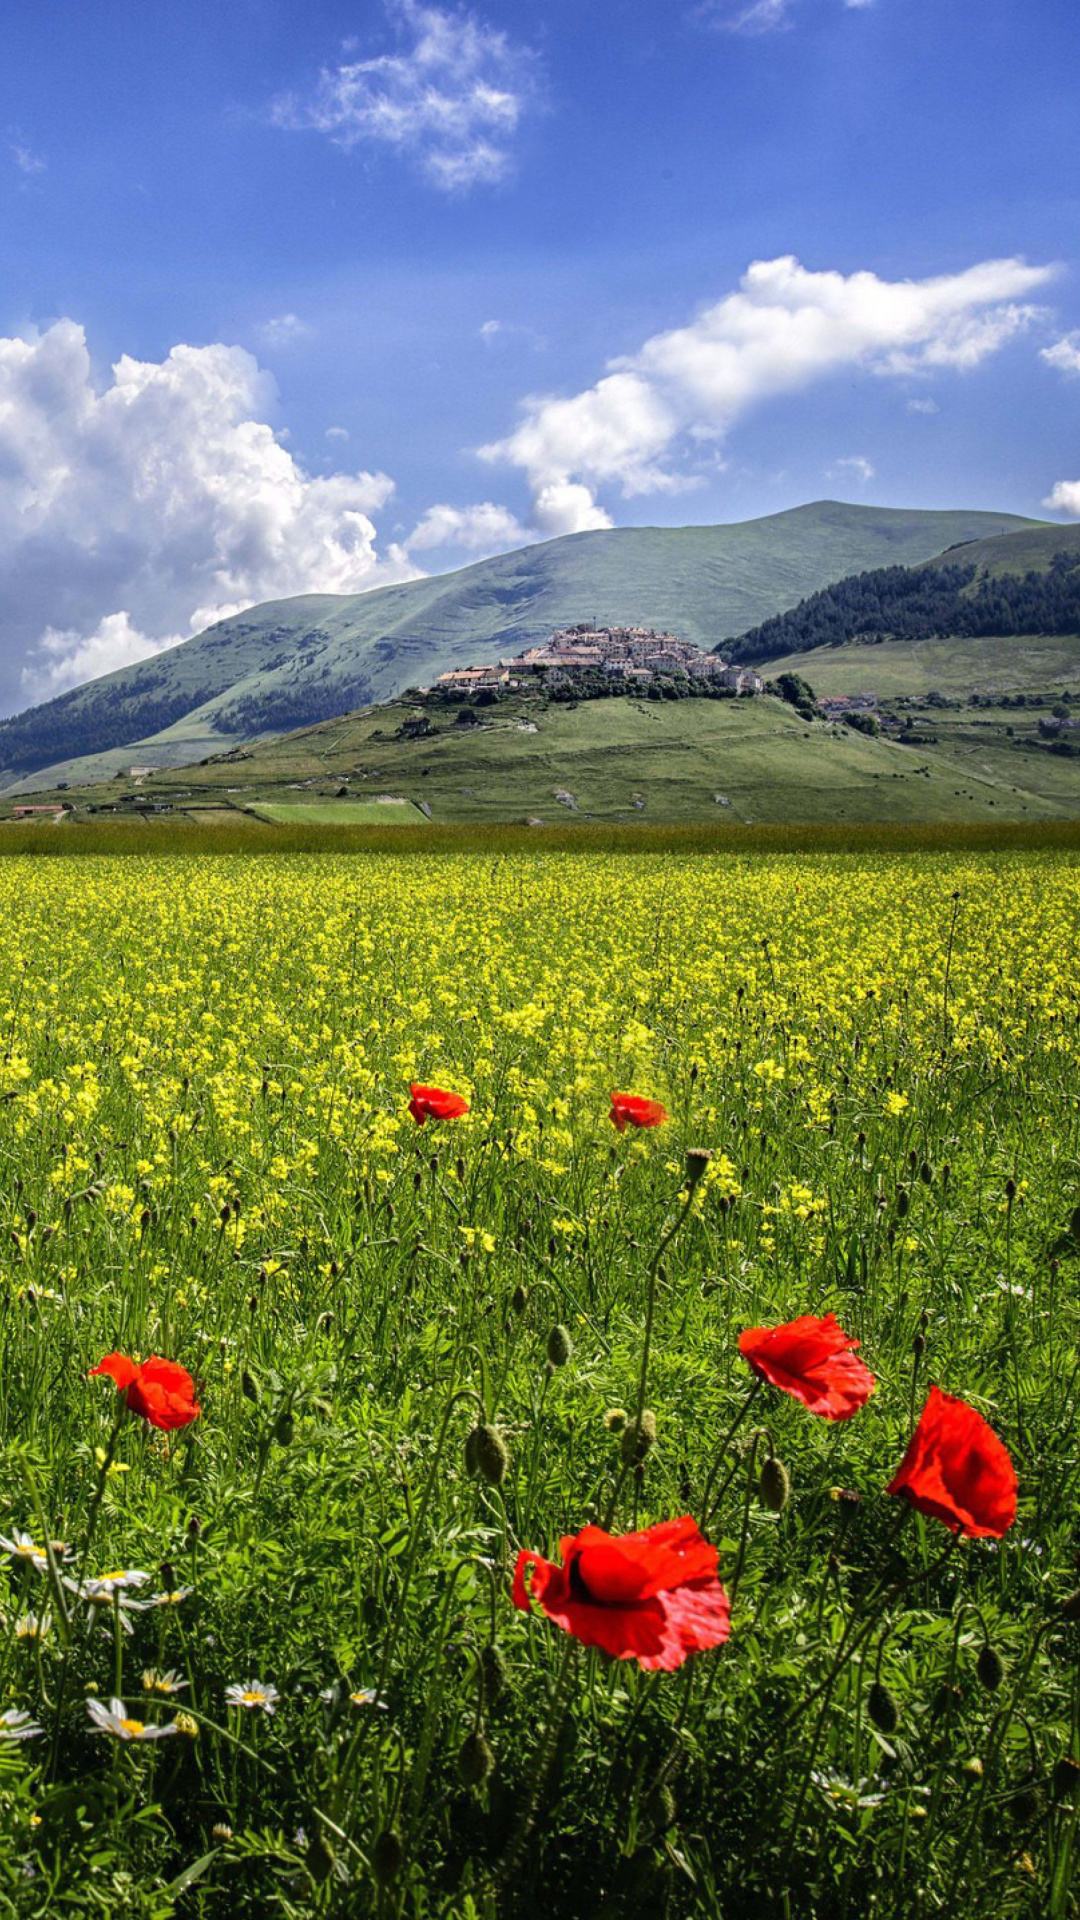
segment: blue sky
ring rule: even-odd
[[[1075,165],[1080,29],[1076,0],[675,0],[662,8],[632,0],[482,0],[463,8],[411,0],[309,1],[42,0],[6,12],[0,94],[0,705],[10,709],[183,637],[226,609],[286,593],[357,590],[582,526],[738,520],[826,496],[893,505],[986,507],[1080,516],[1080,196]]]

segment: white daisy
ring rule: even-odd
[[[39,1572],[48,1572],[48,1555],[45,1547],[34,1542],[32,1535],[17,1529],[11,1537],[0,1534],[0,1548],[20,1563],[33,1566]],[[66,1552],[66,1544],[61,1542],[50,1542],[54,1560],[60,1561]]]
[[[227,1687],[225,1697],[229,1705],[251,1709],[259,1709],[270,1715],[274,1714],[279,1696],[278,1690],[270,1684],[254,1680],[241,1683],[236,1683]]]
[[[41,1726],[31,1721],[29,1712],[15,1709],[8,1709],[0,1713],[0,1741],[22,1741],[40,1736],[43,1731]]]
[[[52,1616],[47,1613],[40,1615],[29,1613],[18,1618],[15,1624],[15,1635],[18,1640],[26,1642],[35,1642],[43,1640],[52,1628]]]
[[[161,1672],[155,1669],[149,1669],[142,1672],[142,1685],[144,1692],[172,1695],[187,1688],[189,1683],[180,1677],[175,1669]]]
[[[124,1594],[148,1582],[151,1577],[148,1573],[136,1570],[118,1570],[91,1578],[80,1584],[66,1579],[65,1584],[80,1598],[88,1601],[92,1604],[102,1604],[110,1602],[116,1594]]]
[[[110,1735],[124,1742],[139,1742],[155,1740],[175,1734],[180,1730],[175,1722],[164,1724],[149,1724],[126,1715],[124,1701],[114,1697],[107,1708],[100,1700],[90,1699],[87,1703],[87,1709],[95,1725],[95,1731]]]

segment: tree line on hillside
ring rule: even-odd
[[[119,685],[104,684],[93,692],[80,687],[47,703],[0,722],[0,765],[30,773],[59,761],[122,746],[168,728],[213,695],[214,688],[160,691],[134,680]]]
[[[738,662],[762,660],[854,641],[1080,633],[1080,554],[1056,553],[1047,571],[978,578],[974,564],[952,563],[931,568],[890,567],[850,576],[808,597],[790,611],[774,617],[717,649]]]

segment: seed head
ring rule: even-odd
[[[707,1172],[712,1156],[709,1150],[702,1148],[689,1148],[685,1155],[685,1173],[688,1190],[693,1191]]]
[[[291,1444],[295,1436],[295,1419],[291,1409],[284,1409],[277,1417],[274,1429],[274,1436],[279,1445],[286,1447]]]

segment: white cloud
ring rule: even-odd
[[[274,383],[245,349],[223,345],[175,347],[160,364],[122,357],[101,389],[94,385],[84,329],[63,319],[38,336],[0,339],[0,596],[6,641],[0,704],[39,695],[172,643],[243,605],[305,592],[352,592],[417,574],[418,568],[396,549],[379,558],[372,515],[388,501],[393,485],[385,475],[364,472],[310,478],[265,420],[274,400]]]
[[[521,524],[510,510],[491,502],[484,502],[462,508],[441,504],[430,508],[403,545],[408,553],[424,552],[447,547],[460,549],[478,558],[522,545],[535,538],[535,534]]]
[[[682,453],[699,462],[703,448],[721,441],[741,417],[758,404],[798,391],[847,369],[889,378],[925,369],[970,370],[1030,324],[1040,311],[1020,299],[1052,278],[1052,267],[1032,267],[1017,259],[984,262],[959,273],[917,281],[887,282],[868,270],[850,274],[810,271],[790,256],[751,265],[738,287],[685,326],[654,335],[634,354],[611,361],[595,385],[571,397],[540,395],[525,399],[519,424],[507,437],[478,449],[484,460],[507,462],[525,472],[538,500],[552,489],[588,489],[590,513],[602,513],[593,500],[596,488],[610,483],[629,495],[682,489],[689,481],[670,464]]]
[[[348,429],[337,425],[326,428],[325,437],[329,440],[343,443],[348,441],[350,437]]]
[[[936,401],[928,397],[908,399],[907,410],[911,413],[930,416],[939,412],[939,407]]]
[[[1040,350],[1040,357],[1048,364],[1060,371],[1070,374],[1080,374],[1080,330],[1069,333],[1047,347]]]
[[[258,334],[262,344],[271,348],[289,347],[313,336],[314,329],[294,313],[288,312],[270,318],[259,327]]]
[[[46,170],[46,161],[21,141],[14,141],[9,148],[17,167],[24,176],[32,176]]]
[[[1080,480],[1074,481],[1059,481],[1041,504],[1052,510],[1063,512],[1080,519]]]
[[[583,484],[564,481],[556,481],[540,487],[534,501],[534,519],[539,530],[546,537],[608,528],[615,525],[609,515],[597,505],[589,488]]]
[[[839,459],[827,477],[834,477],[838,473],[848,472],[852,474],[865,486],[875,475],[876,470],[871,462],[865,456],[849,456]]]
[[[795,0],[710,0],[702,12],[709,24],[729,32],[753,35],[767,33],[791,24],[790,16]]]
[[[502,180],[511,167],[511,142],[535,93],[535,55],[468,11],[451,12],[416,0],[387,0],[387,10],[402,42],[402,50],[324,69],[315,88],[306,95],[289,94],[271,107],[272,122],[285,129],[315,129],[346,150],[364,142],[412,158],[430,184],[448,193]]]

